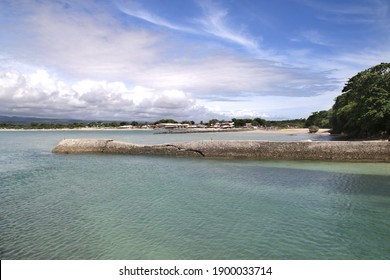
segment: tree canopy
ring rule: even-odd
[[[156,120],[155,124],[164,123],[178,123],[176,120],[172,119],[161,119],[157,121]]]
[[[324,111],[314,112],[306,119],[305,126],[308,127],[312,126],[316,126],[320,128],[330,128],[330,122],[329,120],[332,113],[332,111],[330,110],[322,110]]]
[[[390,134],[390,63],[382,63],[373,67],[361,72],[349,79],[344,88],[341,95],[337,97],[332,109],[331,120],[332,129],[334,133],[344,133],[351,136],[358,137],[367,137],[383,133]]]

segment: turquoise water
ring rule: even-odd
[[[301,161],[265,161],[219,160],[113,155],[56,155],[49,152],[62,138],[106,138],[137,143],[158,143],[206,139],[239,139],[302,140],[313,135],[294,135],[286,136],[273,134],[233,133],[177,135],[154,135],[148,131],[101,131],[93,132],[71,131],[0,131],[0,259],[390,259],[390,163],[342,163]]]

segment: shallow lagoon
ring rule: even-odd
[[[54,155],[50,151],[62,138],[101,138],[148,144],[208,139],[229,139],[298,141],[317,136],[246,133],[225,133],[170,135],[154,135],[149,131],[0,131],[0,202],[1,212],[0,233],[2,240],[0,247],[0,259],[390,259],[390,163],[348,163],[293,161],[240,161],[113,155]]]

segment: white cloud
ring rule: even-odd
[[[54,2],[24,2],[20,5],[18,18],[8,20],[12,23],[3,36],[14,36],[13,40],[5,41],[3,48],[7,50],[10,57],[23,54],[22,58],[26,64],[38,65],[42,64],[48,67],[56,69],[73,76],[79,76],[90,78],[106,79],[108,74],[110,79],[118,79],[129,78],[130,74],[142,72],[146,69],[160,57],[160,52],[164,50],[155,46],[161,40],[160,35],[151,33],[141,29],[123,29],[117,20],[106,14],[93,15],[87,12],[76,11],[68,12],[60,7]],[[19,35],[10,35],[14,33]]]
[[[386,33],[389,27],[389,2],[386,0],[373,0],[339,1],[337,2],[329,1],[295,0],[320,12],[320,19],[334,23],[336,22],[341,23],[351,23],[370,24],[375,25],[376,28],[382,28]]]
[[[184,32],[195,33],[199,33],[196,29],[183,26],[175,24],[159,16],[152,13],[144,8],[140,2],[134,1],[121,1],[117,0],[116,3],[117,7],[124,13],[130,16],[135,17],[156,25],[175,30]]]
[[[199,3],[202,8],[204,12],[203,17],[197,19],[196,22],[200,23],[204,32],[208,33],[220,38],[224,39],[242,46],[249,50],[253,52],[260,52],[258,41],[246,34],[244,30],[236,30],[228,25],[228,12],[227,10],[217,6],[216,4],[210,1],[199,1]]]
[[[320,93],[318,88],[312,89],[312,84],[318,84],[320,80],[324,80],[325,84],[329,84],[328,77],[322,73],[306,69],[282,66],[266,60],[248,59],[222,51],[218,53],[205,51],[200,57],[185,51],[187,44],[180,42],[174,42],[178,45],[173,50],[169,40],[158,34],[140,29],[125,29],[114,19],[110,17],[104,21],[96,21],[95,17],[84,13],[78,17],[71,13],[58,13],[57,6],[47,4],[42,7],[32,7],[31,16],[26,16],[21,27],[36,35],[32,42],[27,41],[28,36],[21,38],[18,44],[18,48],[23,48],[22,52],[27,54],[27,64],[34,64],[38,61],[48,67],[63,75],[80,79],[120,81],[148,88],[153,88],[161,91],[174,89],[190,92],[196,97],[204,98],[207,94],[212,98],[225,95],[250,92],[259,95],[314,95]],[[221,36],[230,37],[248,47],[255,47],[256,43],[226,28],[223,21],[223,13],[215,20],[213,15],[221,13],[213,9],[209,15],[208,21],[214,21],[210,28]],[[175,56],[168,55],[175,51]],[[308,89],[303,92],[302,88]]]
[[[13,115],[23,115],[49,117],[61,117],[105,119],[140,120],[154,120],[169,117],[184,119],[197,119],[201,117],[213,117],[218,116],[197,103],[190,94],[179,90],[166,90],[161,92],[153,89],[147,89],[137,86],[131,89],[121,82],[114,82],[87,80],[82,80],[70,85],[60,80],[55,76],[44,70],[40,69],[28,75],[17,71],[6,71],[0,72],[0,114]]]
[[[121,21],[112,10],[107,11],[108,4],[102,2],[69,0],[64,2],[42,1],[12,1],[12,13],[0,8],[0,58],[1,62],[0,93],[0,114],[23,114],[47,116],[65,116],[126,119],[153,119],[171,117],[179,119],[207,119],[216,116],[250,116],[275,115],[275,111],[283,110],[287,103],[298,107],[300,116],[305,116],[310,105],[300,106],[293,100],[319,100],[330,92],[337,93],[346,73],[351,73],[357,68],[356,63],[372,63],[379,57],[389,57],[389,53],[371,51],[368,57],[362,52],[335,55],[325,60],[321,57],[314,57],[311,50],[291,50],[295,55],[285,56],[284,64],[269,51],[264,50],[260,44],[261,38],[255,38],[242,26],[233,25],[228,10],[211,2],[199,2],[203,12],[187,26],[183,26],[156,15],[140,6],[128,6],[127,14],[168,29],[161,34],[161,28],[148,28],[135,25],[130,21]],[[317,44],[327,43],[322,34],[314,30],[310,30],[300,36]],[[230,51],[231,44],[224,45],[227,41],[248,51],[244,54]],[[207,48],[215,42],[222,42],[217,48]],[[187,36],[197,34],[195,40],[186,41]]]
[[[262,95],[312,95],[318,93],[297,91],[295,85],[304,85],[308,88],[319,79],[328,80],[323,74],[307,69],[296,69],[264,60],[248,59],[222,51],[218,53],[204,51],[201,57],[189,55],[183,51],[183,47],[156,33],[139,29],[129,28],[125,29],[113,18],[107,14],[90,15],[81,11],[66,12],[54,4],[45,3],[44,5],[29,5],[23,7],[32,11],[21,21],[11,22],[13,27],[19,30],[26,30],[14,44],[23,49],[24,56],[27,64],[41,63],[57,72],[72,78],[83,79],[119,81],[162,90],[176,89],[192,92],[195,96],[209,94],[213,97],[226,93],[249,92]],[[209,4],[202,3],[206,13],[203,24],[215,35],[231,40],[250,48],[257,48],[257,44],[254,40],[235,31],[228,27],[225,20],[226,12]],[[285,87],[274,87],[284,83]],[[199,45],[199,50],[204,46]]]
[[[134,1],[125,2],[121,1],[117,1],[117,4],[120,10],[130,16],[135,17],[156,25],[178,31],[205,36],[210,35],[222,40],[237,44],[247,50],[258,55],[266,53],[259,47],[259,41],[262,38],[253,38],[245,32],[245,28],[237,29],[233,28],[234,24],[229,24],[229,14],[227,10],[218,6],[215,2],[209,1],[198,1],[196,2],[201,8],[203,12],[202,16],[188,21],[196,24],[192,27],[176,24],[158,16],[143,8],[140,2]]]
[[[332,46],[332,45],[326,37],[317,30],[312,29],[308,29],[308,30],[301,31],[298,35],[292,38],[291,41],[296,42],[307,42],[318,45],[322,46],[326,46],[328,47]]]

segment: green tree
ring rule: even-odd
[[[261,118],[255,118],[252,123],[252,125],[257,126],[265,126],[267,123],[267,121]]]
[[[234,123],[235,127],[242,127],[246,126],[247,123],[251,123],[254,121],[251,119],[241,119],[233,118],[232,120]]]
[[[341,95],[337,97],[332,109],[331,120],[332,129],[334,133],[343,133],[355,137],[367,137],[384,133],[389,135],[390,131],[390,63],[382,63],[359,73],[350,79],[345,86]]]
[[[322,110],[324,111],[314,112],[306,119],[305,126],[308,127],[312,126],[316,126],[320,128],[330,128],[330,119],[332,112],[331,110]]]
[[[211,126],[219,122],[221,122],[217,119],[211,119],[210,121],[209,119],[208,126]]]
[[[157,121],[156,120],[155,124],[164,123],[179,123],[173,119],[161,119]]]

